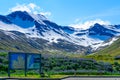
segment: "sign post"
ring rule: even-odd
[[[30,70],[37,70],[38,68],[40,74],[41,72],[41,54],[29,53],[23,53],[13,52],[9,52],[9,58],[8,73],[9,78],[10,76],[10,70],[24,70],[25,72],[24,73],[26,78],[27,74],[27,71]]]
[[[25,65],[24,63],[25,67],[25,78],[27,75],[27,55],[26,53],[25,60]]]
[[[10,52],[8,55],[8,60],[9,58],[8,62],[9,60],[8,69],[8,77],[10,77]]]

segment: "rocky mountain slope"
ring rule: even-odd
[[[20,11],[16,11],[4,16],[2,15],[0,15],[0,50],[3,51],[18,51],[33,52],[37,52],[47,50],[56,50],[64,52],[79,53],[83,53],[87,54],[99,49],[103,47],[111,44],[118,39],[118,38],[115,37],[120,35],[120,25],[101,25],[97,23],[92,26],[89,27],[91,28],[84,30],[76,29],[72,27],[68,26],[61,26],[49,20],[44,16],[39,14],[33,14],[23,11],[25,12]]]

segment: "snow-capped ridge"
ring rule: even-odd
[[[39,24],[46,25],[43,21],[43,20],[47,20],[48,19],[44,16],[40,14],[35,14],[29,13],[25,11],[15,11],[17,12],[13,12],[7,15],[8,20],[9,19],[15,24],[24,28],[26,28],[33,27],[35,24],[35,22],[38,22]],[[26,24],[27,24],[27,25],[26,26]]]
[[[91,25],[86,25],[90,27],[86,29],[78,29],[68,26],[62,26],[55,23],[51,21],[50,21],[44,16],[40,14],[34,14],[23,11],[15,11],[17,12],[12,12],[12,13],[5,16],[0,16],[0,29],[8,31],[18,31],[25,34],[27,38],[40,38],[49,41],[50,43],[54,42],[57,43],[59,39],[64,40],[70,42],[70,43],[86,47],[91,47],[92,49],[96,49],[103,45],[109,45],[108,42],[104,43],[105,41],[113,38],[119,35],[120,35],[120,30],[119,26],[109,25],[102,24],[102,21],[101,24],[100,24],[94,21],[95,22],[91,22]],[[12,23],[9,24],[5,23],[8,21]],[[117,39],[114,39],[110,44],[114,42]]]

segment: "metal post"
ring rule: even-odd
[[[25,67],[25,78],[27,75],[27,54],[25,54],[25,65],[24,63]]]
[[[10,53],[8,53],[8,77],[10,77],[10,65],[11,61],[10,57]]]
[[[41,65],[42,67],[41,62],[41,53],[40,56],[40,62],[39,67],[40,65],[39,73],[41,77]]]

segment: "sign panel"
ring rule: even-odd
[[[10,57],[10,69],[24,69],[25,67],[25,54],[11,54]]]
[[[26,77],[27,75],[27,70],[32,69],[39,69],[39,73],[41,73],[41,54],[29,53],[23,53],[13,52],[9,52],[9,59],[8,74],[9,78],[10,76],[10,70],[24,70],[25,74]]]
[[[10,68],[11,69],[26,69],[24,68],[29,69],[40,69],[41,64],[40,66],[40,64],[41,54],[29,53],[10,53],[9,56],[9,60],[10,64],[9,62]]]
[[[40,67],[40,58],[41,58],[40,54],[28,54],[27,57],[27,69],[39,69]]]

